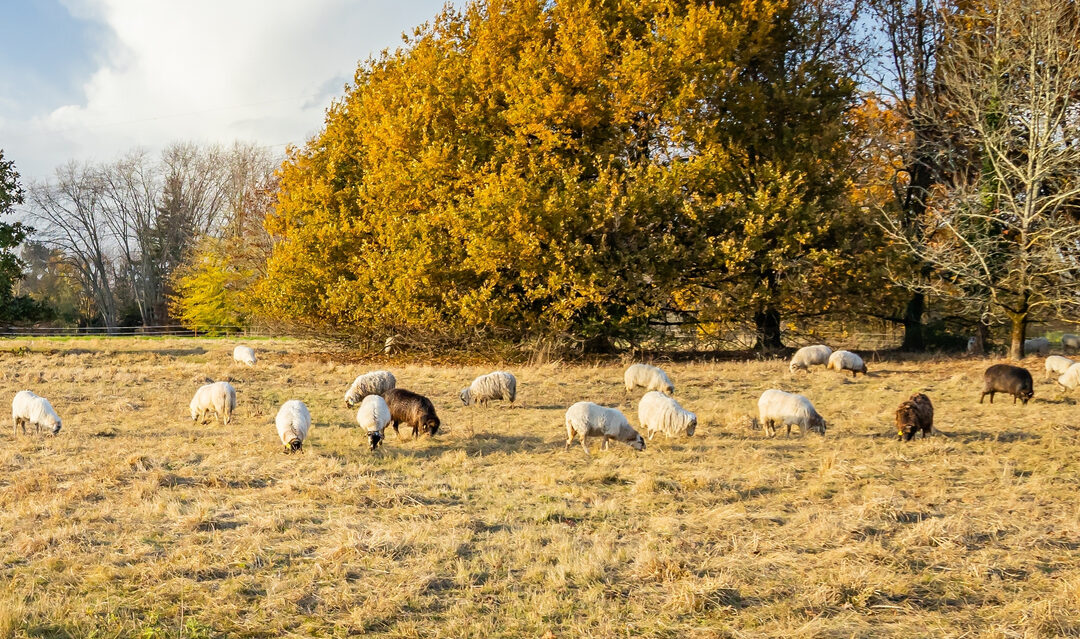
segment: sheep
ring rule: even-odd
[[[974,354],[975,352],[977,341],[975,337],[969,337],[967,341],[966,350],[966,354]]]
[[[772,437],[776,435],[776,424],[787,425],[787,436],[791,435],[791,425],[797,425],[800,430],[800,438],[808,429],[824,435],[826,430],[826,422],[816,411],[810,401],[804,396],[773,389],[769,389],[762,394],[758,401],[759,417],[759,423],[763,425],[767,436]]]
[[[1066,333],[1062,335],[1061,342],[1063,351],[1076,350],[1080,350],[1080,336]]]
[[[413,438],[418,437],[421,428],[430,435],[434,436],[442,424],[436,414],[433,404],[428,398],[408,390],[395,388],[385,392],[382,396],[388,406],[390,414],[390,424],[400,437],[399,425],[411,426]]]
[[[391,420],[390,409],[381,395],[369,395],[363,399],[357,412],[356,417],[357,423],[366,430],[369,438],[370,448],[373,452],[384,438],[384,430]]]
[[[1054,355],[1046,358],[1045,363],[1045,375],[1044,379],[1048,379],[1053,375],[1063,375],[1075,362],[1068,358],[1061,356]]]
[[[840,372],[844,370],[851,370],[854,378],[860,372],[867,375],[867,368],[863,360],[857,354],[844,350],[839,350],[832,353],[828,360],[827,369],[834,370]]]
[[[366,373],[357,377],[345,395],[345,401],[346,407],[351,408],[367,396],[372,395],[382,395],[396,387],[396,378],[388,371],[380,370]]]
[[[516,397],[516,379],[513,374],[503,371],[497,371],[475,378],[469,386],[461,390],[459,396],[465,407],[477,402],[485,406],[489,400],[508,400],[512,405]]]
[[[1036,354],[1040,356],[1045,356],[1049,354],[1050,348],[1050,343],[1048,339],[1044,337],[1034,338],[1024,340],[1024,350],[1025,354]]]
[[[995,393],[1001,392],[1010,394],[1014,396],[1014,405],[1019,397],[1025,406],[1033,396],[1033,380],[1029,371],[1024,368],[1006,364],[998,364],[990,367],[984,372],[984,387],[979,401],[980,405],[986,395],[990,394],[990,403],[993,403]]]
[[[599,436],[604,438],[602,448],[606,449],[610,440],[623,441],[639,452],[646,448],[645,440],[637,431],[632,428],[623,413],[617,409],[603,407],[591,402],[582,401],[574,404],[566,411],[565,418],[567,440],[564,450],[568,450],[576,436],[580,435],[582,446],[588,456],[590,455],[586,441],[589,436]]]
[[[194,395],[189,406],[192,420],[206,423],[207,414],[213,412],[222,420],[224,426],[228,426],[231,420],[232,412],[236,407],[236,393],[232,385],[226,382],[217,382],[201,386]]]
[[[1073,390],[1080,386],[1080,363],[1076,363],[1069,367],[1057,380],[1058,384],[1070,390]]]
[[[670,438],[684,432],[687,437],[693,436],[697,425],[697,418],[695,414],[682,408],[676,400],[656,391],[650,391],[643,396],[639,403],[638,412],[640,427],[648,431],[650,441],[658,430]]]
[[[54,436],[61,430],[62,420],[57,414],[48,400],[28,390],[16,392],[12,402],[12,416],[14,433],[16,437],[20,426],[25,436],[27,424],[33,424],[36,432],[43,428],[49,430]]]
[[[819,344],[800,348],[793,356],[789,364],[789,370],[793,375],[796,370],[805,370],[809,373],[809,367],[813,365],[825,365],[827,366],[833,351],[829,346]]]
[[[924,439],[933,434],[933,407],[931,401],[925,394],[916,393],[898,406],[895,417],[897,429],[897,440],[911,441],[916,433],[921,431]]]
[[[288,400],[280,408],[275,419],[276,428],[279,436],[285,447],[283,451],[287,454],[294,452],[303,452],[303,445],[311,426],[311,415],[306,405],[301,400]]]
[[[647,391],[660,391],[670,395],[674,395],[674,386],[672,381],[661,368],[641,363],[629,366],[624,373],[624,380],[627,393],[633,391],[635,387],[641,386]]]
[[[233,356],[234,361],[252,367],[256,364],[256,358],[254,350],[250,347],[241,345],[234,347]]]

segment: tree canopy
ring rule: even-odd
[[[410,37],[402,48],[361,64],[345,96],[328,111],[324,131],[290,156],[282,169],[278,205],[266,224],[277,243],[255,295],[264,314],[302,326],[384,335],[388,332],[495,337],[570,336],[589,346],[641,335],[653,324],[680,324],[700,330],[724,321],[754,321],[763,345],[779,345],[780,313],[820,312],[836,294],[835,274],[859,269],[862,220],[854,213],[848,194],[854,153],[846,131],[857,97],[849,69],[829,45],[847,25],[820,3],[763,0],[695,1],[486,0],[445,12]]]

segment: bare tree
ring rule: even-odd
[[[872,67],[873,79],[900,118],[907,134],[902,141],[900,170],[892,179],[891,187],[895,197],[894,215],[907,237],[919,236],[930,191],[941,179],[937,156],[939,133],[936,126],[936,108],[940,86],[935,81],[937,57],[943,31],[942,13],[935,0],[869,0],[868,4],[874,17],[885,49],[878,66]],[[893,320],[904,325],[903,350],[918,351],[924,350],[923,318],[926,308],[926,292],[917,288],[911,291],[902,316]],[[925,262],[914,265],[921,277],[929,277],[931,265]]]
[[[1022,3],[994,0],[983,8],[948,17],[937,70],[944,89],[936,116],[941,126],[953,132],[948,146],[939,149],[950,163],[951,180],[932,195],[917,235],[906,233],[902,220],[894,218],[887,223],[891,235],[933,268],[935,274],[919,283],[922,288],[951,296],[984,317],[1006,319],[1011,325],[1011,358],[1022,359],[1027,325],[1032,319],[1074,312],[1080,305],[1080,119],[1080,29],[1074,4],[1055,0],[1032,0]]]
[[[32,185],[29,190],[30,217],[38,221],[42,239],[47,244],[62,250],[78,273],[83,288],[93,300],[105,326],[112,330],[117,324],[117,306],[111,274],[114,252],[109,233],[108,216],[104,202],[104,188],[98,171],[92,167],[72,162],[57,169],[55,182],[45,182]]]

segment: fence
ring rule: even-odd
[[[19,337],[71,337],[75,336],[114,337],[150,336],[163,337],[196,337],[214,335],[227,335],[249,337],[273,337],[273,333],[253,329],[234,326],[214,326],[190,329],[177,325],[162,325],[157,326],[102,327],[98,326],[86,327],[32,327],[0,326],[0,337],[14,338]]]

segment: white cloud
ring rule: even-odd
[[[51,175],[53,168],[69,160],[107,160],[136,145],[155,149],[177,139],[228,143],[235,139],[252,140],[281,149],[285,142],[301,143],[321,128],[324,110],[352,76],[359,61],[384,48],[400,45],[400,34],[437,15],[444,0],[411,0],[407,2],[351,0],[64,0],[73,16],[103,24],[107,35],[96,44],[97,69],[83,83],[84,100],[24,119],[0,119],[0,137],[7,157],[15,160],[26,181]]]

